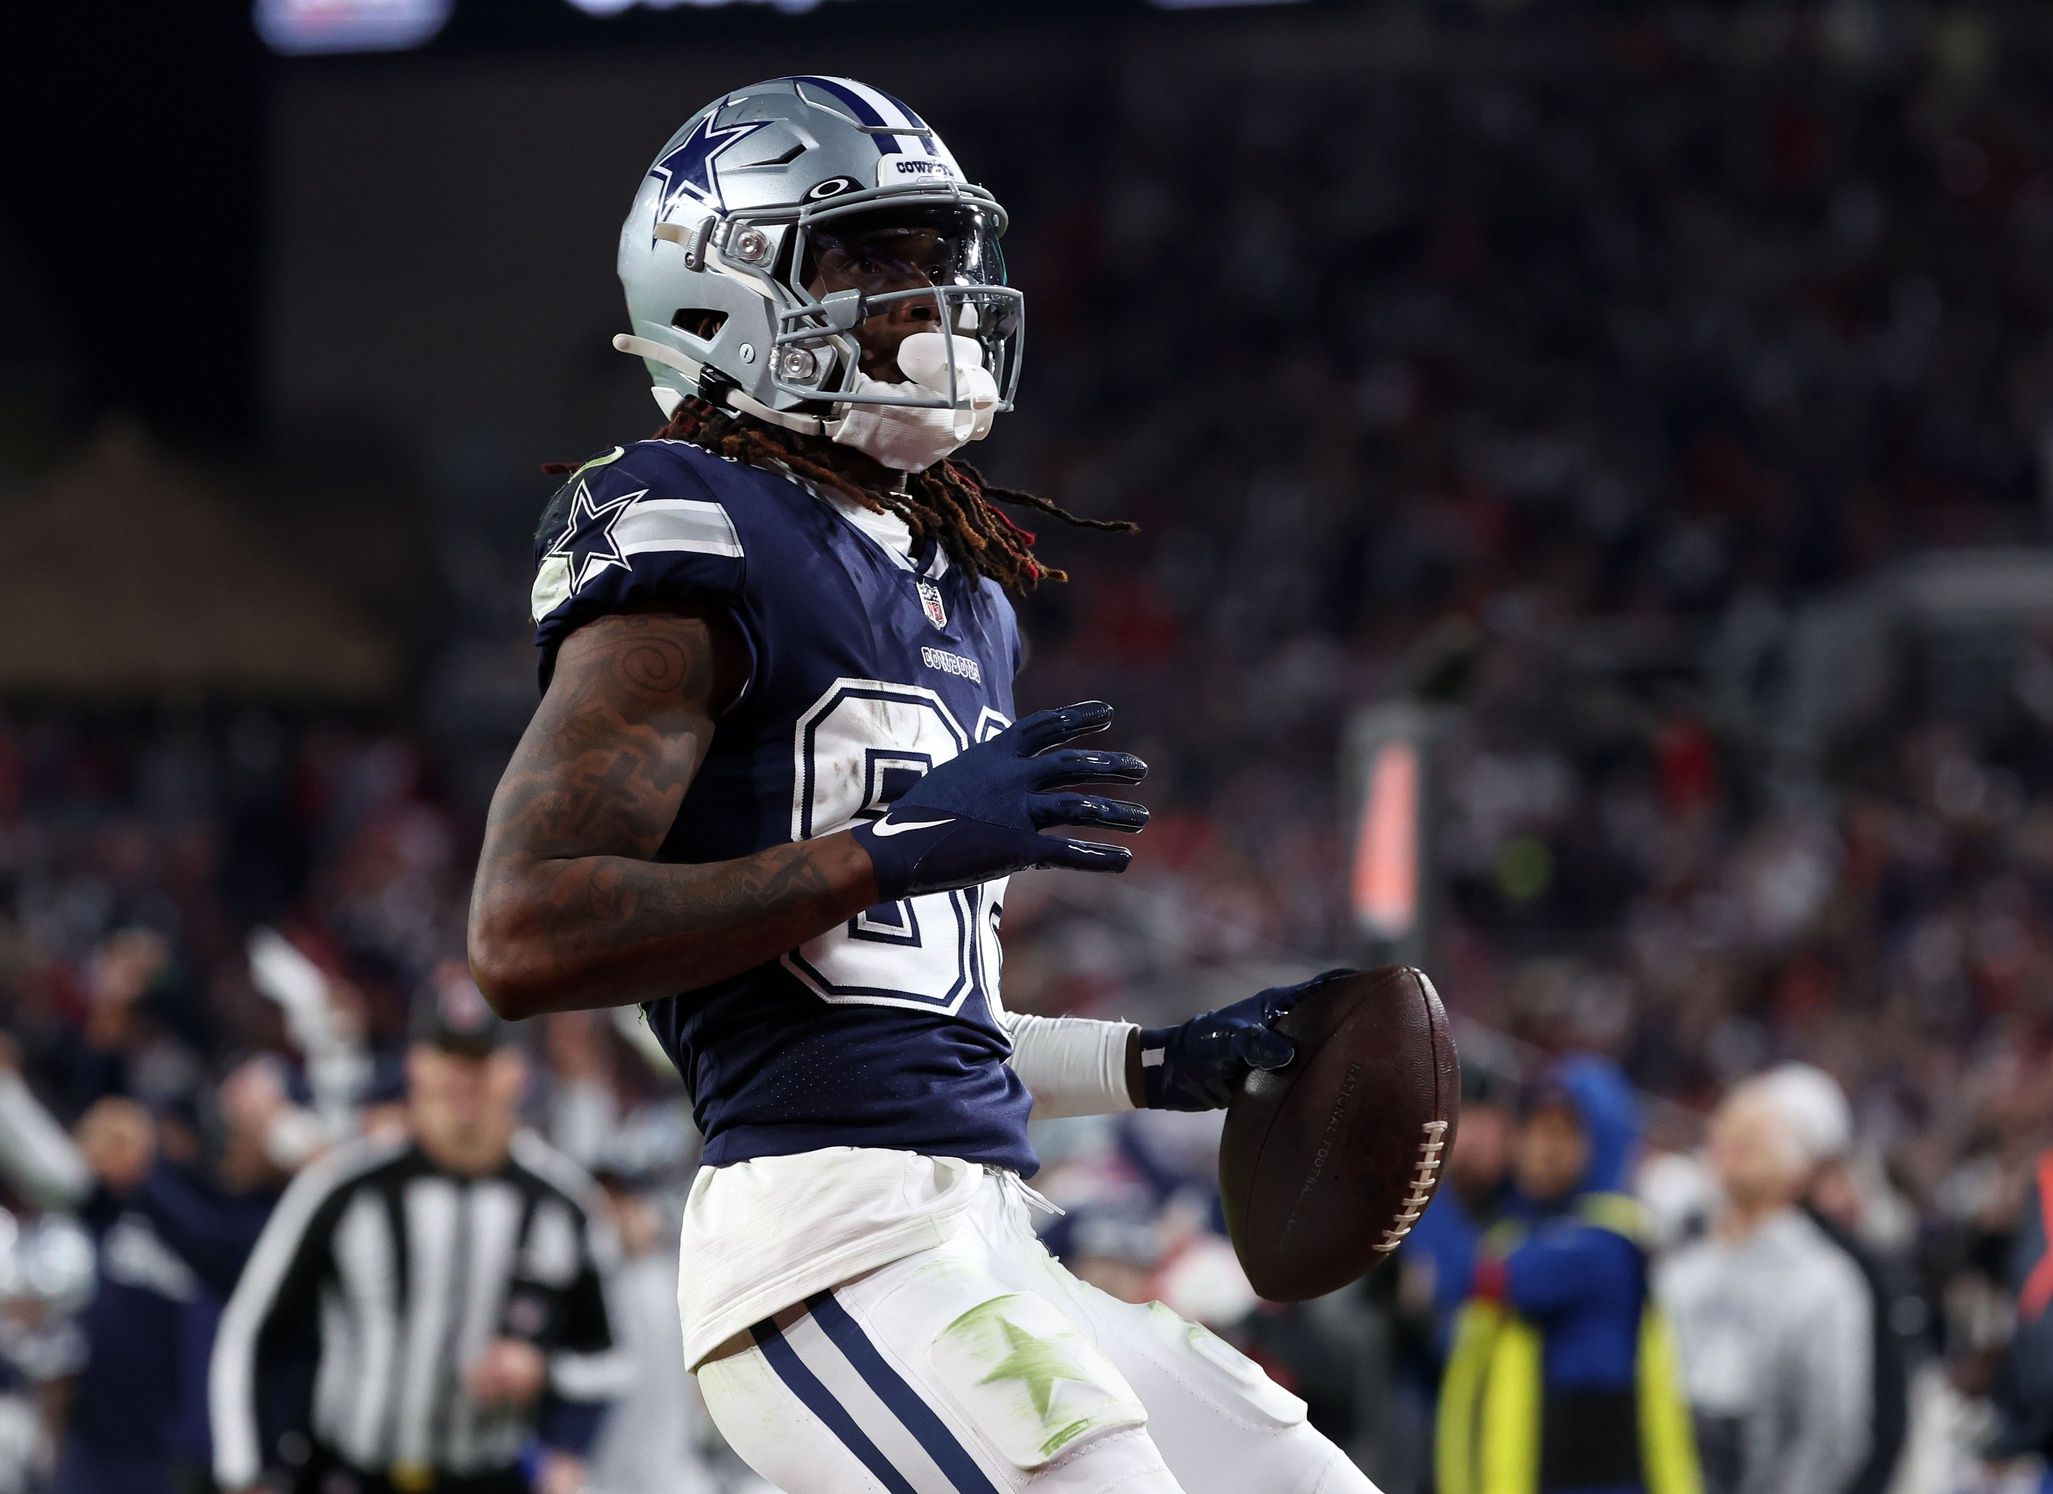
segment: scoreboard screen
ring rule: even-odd
[[[768,19],[887,10],[912,4],[912,0],[524,0],[345,0],[254,0],[253,19],[258,34],[272,51],[287,56],[409,51],[429,46],[456,29],[477,40],[556,44],[583,35],[594,41],[606,39],[603,23],[670,14],[679,18],[716,12],[735,14],[758,13]],[[1187,11],[1314,3],[1310,0],[1130,0],[1127,10]],[[983,13],[993,19],[1044,13],[1045,5],[1022,0],[1014,6],[992,6]]]

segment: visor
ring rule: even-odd
[[[945,386],[931,392],[855,388],[861,350],[854,334],[864,321],[910,301],[929,302],[935,307],[937,325],[976,342],[1000,393],[1000,411],[1011,408],[1023,351],[1023,295],[1005,283],[1007,271],[999,242],[1006,219],[996,205],[956,190],[943,199],[872,198],[859,206],[845,201],[802,212],[782,250],[779,279],[793,302],[779,312],[771,363],[773,388],[782,395],[804,400],[942,408],[963,406],[960,372],[951,357]]]

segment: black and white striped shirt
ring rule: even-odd
[[[316,1444],[364,1472],[416,1467],[452,1475],[491,1472],[514,1464],[549,1399],[588,1404],[609,1399],[624,1390],[630,1369],[617,1347],[606,1298],[615,1252],[587,1176],[537,1138],[522,1133],[498,1173],[474,1179],[441,1172],[412,1142],[348,1144],[308,1168],[292,1184],[271,1217],[223,1316],[211,1365],[209,1390],[217,1479],[228,1489],[251,1484],[273,1459],[259,1430],[258,1393],[268,1359],[296,1345],[318,1349],[310,1431]],[[489,1340],[502,1335],[529,1341],[548,1358],[548,1390],[539,1406],[511,1410],[482,1407],[467,1394],[463,1374]]]

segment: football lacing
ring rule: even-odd
[[[1407,1236],[1430,1202],[1445,1145],[1444,1135],[1450,1125],[1446,1120],[1435,1120],[1422,1124],[1426,1139],[1420,1143],[1418,1163],[1412,1181],[1412,1193],[1402,1201],[1401,1210],[1373,1248],[1379,1254],[1387,1254],[1397,1248]]]

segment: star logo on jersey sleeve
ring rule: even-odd
[[[572,502],[566,528],[543,558],[564,560],[573,593],[610,567],[631,568],[618,542],[615,530],[634,502],[647,495],[647,488],[601,503],[595,501],[586,482],[580,481]]]
[[[714,164],[719,156],[743,139],[764,128],[768,122],[746,122],[721,126],[715,122],[717,111],[708,112],[688,135],[654,164],[649,174],[664,185],[654,222],[666,222],[682,197],[688,197],[716,211],[724,211],[724,201],[718,187]]]

